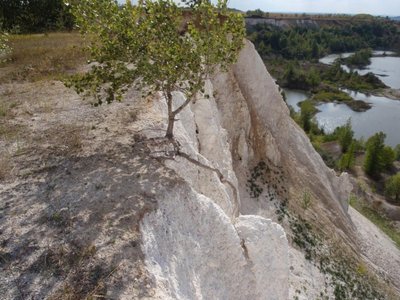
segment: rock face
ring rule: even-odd
[[[306,186],[319,197],[321,206],[332,212],[333,219],[342,230],[352,232],[347,213],[347,198],[351,187],[346,175],[338,177],[327,167],[313,148],[305,134],[292,120],[277,87],[251,43],[247,42],[237,63],[229,73],[219,74],[208,83],[206,93],[211,97],[199,99],[181,114],[175,133],[183,151],[192,161],[178,155],[174,160],[169,160],[165,163],[186,181],[187,187],[162,195],[158,200],[158,209],[145,217],[141,227],[146,265],[156,284],[157,296],[161,299],[246,299],[287,299],[289,295],[289,256],[287,240],[282,227],[271,220],[276,208],[272,204],[287,201],[290,196]],[[262,192],[255,197],[248,187],[251,170],[259,164],[269,170],[268,180],[262,183]],[[160,115],[166,114],[162,98],[153,109],[160,111]],[[184,101],[178,92],[174,97],[177,103]]]
[[[352,237],[353,229],[347,213],[347,197],[351,186],[345,174],[339,177],[326,167],[304,133],[292,120],[277,87],[251,43],[246,42],[236,65],[227,73],[220,73],[206,83],[206,97],[200,97],[180,114],[175,130],[175,136],[180,146],[180,156],[173,151],[171,143],[161,138],[165,134],[166,106],[162,96],[142,100],[132,90],[123,102],[97,108],[85,104],[78,96],[58,82],[21,84],[0,87],[2,95],[20,99],[15,113],[14,125],[23,128],[16,143],[0,140],[1,147],[14,155],[9,164],[10,174],[0,185],[0,269],[0,293],[4,299],[83,299],[97,295],[112,299],[285,299],[292,298],[299,282],[313,292],[308,298],[313,300],[324,287],[314,276],[318,271],[312,264],[301,261],[299,250],[293,251],[288,242],[289,236],[277,221],[277,211],[283,203],[296,210],[304,192],[309,192],[315,201],[312,211],[315,222],[346,238]],[[176,104],[185,100],[181,93],[174,93]]]

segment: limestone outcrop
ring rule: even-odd
[[[200,97],[183,112],[177,125],[175,134],[183,152],[191,158],[177,156],[165,164],[186,181],[191,188],[182,192],[172,191],[159,199],[159,210],[144,217],[141,236],[145,237],[143,247],[149,272],[154,275],[160,298],[183,299],[217,298],[222,299],[287,299],[289,288],[289,249],[284,231],[279,225],[271,220],[275,215],[276,205],[289,200],[292,195],[300,194],[305,185],[320,198],[320,205],[333,213],[328,218],[332,217],[339,227],[351,233],[351,228],[347,213],[347,199],[351,186],[346,175],[339,177],[327,167],[313,148],[308,138],[289,116],[289,111],[281,96],[278,88],[251,43],[247,41],[237,63],[230,72],[217,75],[205,85],[207,97]],[[271,171],[263,185],[261,194],[256,197],[252,196],[248,186],[252,170],[260,163]],[[164,101],[160,99],[153,108],[161,115],[165,115]],[[184,101],[181,94],[175,93],[176,103]]]

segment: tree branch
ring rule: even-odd
[[[174,111],[172,112],[173,116],[175,116],[181,112],[192,100],[192,97],[194,96],[190,97],[187,99],[186,100],[183,104]]]

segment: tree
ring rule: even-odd
[[[301,123],[300,124],[306,133],[309,133],[312,127],[312,119],[316,109],[315,108],[311,102],[306,100],[301,103],[300,121]]]
[[[373,177],[379,176],[377,175],[383,170],[384,166],[382,162],[382,158],[383,150],[385,146],[384,143],[386,136],[383,132],[380,132],[375,134],[375,135],[368,139],[366,149],[366,156],[364,162],[364,169],[367,174]]]
[[[312,58],[319,58],[319,54],[320,50],[318,44],[316,40],[313,40],[311,48],[312,49],[311,52]]]
[[[341,171],[348,170],[354,165],[355,161],[355,155],[356,143],[353,141],[350,146],[347,152],[348,153],[343,154],[342,157],[339,162],[339,168]]]
[[[400,173],[397,173],[397,174],[391,177],[386,183],[385,187],[385,191],[388,196],[393,197],[395,201],[400,202]]]
[[[396,160],[400,161],[400,144],[398,144],[395,148],[396,156]]]
[[[264,12],[260,9],[255,9],[257,10],[250,10],[246,12],[246,15],[250,17],[262,17],[264,16]]]
[[[382,158],[381,156],[383,167],[386,169],[390,169],[393,165],[393,164],[396,159],[396,152],[389,146],[385,146],[382,152]]]
[[[203,90],[205,80],[219,68],[223,70],[236,61],[238,53],[243,45],[244,31],[243,15],[227,10],[227,0],[219,0],[215,6],[209,0],[194,1],[190,11],[183,10],[172,0],[142,0],[135,6],[127,4],[121,7],[113,0],[91,0],[81,1],[75,0],[72,4],[72,11],[83,33],[94,39],[90,47],[91,61],[97,62],[88,73],[73,78],[68,85],[74,87],[78,93],[94,96],[98,104],[107,103],[122,99],[122,95],[131,85],[149,92],[161,91],[166,101],[168,110],[168,124],[166,137],[172,138],[176,116]],[[186,97],[186,101],[178,107],[174,107],[172,92],[181,91]]]
[[[72,29],[73,23],[73,19],[68,7],[63,2],[63,0],[31,0],[27,1],[15,0],[2,1],[0,13],[0,20],[3,24],[2,25],[3,29],[10,31],[25,32],[41,32],[51,30],[68,29]]]
[[[351,56],[347,58],[343,59],[343,61],[347,64],[345,65],[352,66],[363,67],[369,65],[371,62],[370,58],[372,57],[372,53],[373,54],[371,49],[361,49]]]
[[[339,129],[338,137],[339,145],[340,143],[342,149],[342,153],[346,153],[352,143],[354,134],[353,129],[352,131],[351,119],[348,119],[345,126],[344,126]]]

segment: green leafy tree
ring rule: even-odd
[[[227,1],[219,0],[216,6],[209,1],[194,1],[188,17],[188,11],[181,8],[172,0],[142,0],[135,6],[128,4],[121,7],[113,0],[90,0],[82,1],[74,0],[72,4],[72,11],[81,30],[93,40],[90,49],[92,61],[97,62],[88,73],[73,78],[68,85],[75,87],[78,93],[94,96],[98,104],[122,99],[122,95],[129,87],[134,86],[150,93],[157,91],[162,91],[168,108],[168,124],[166,137],[172,138],[175,118],[204,88],[204,82],[216,69],[226,70],[228,66],[236,61],[238,53],[243,45],[244,31],[243,15],[227,10]],[[181,91],[187,99],[182,105],[174,107],[172,92]]]
[[[262,10],[258,9],[254,10],[250,10],[246,12],[246,15],[252,17],[262,17],[264,16],[264,12]]]
[[[0,7],[0,21],[2,21],[2,27],[6,30],[20,32],[41,32],[51,30],[72,29],[73,25],[73,18],[69,11],[69,7],[64,4],[62,0],[2,0]]]
[[[391,177],[386,183],[385,187],[385,191],[387,195],[394,198],[396,200],[394,201],[400,202],[400,173],[397,173],[397,174]]]
[[[382,157],[385,145],[384,143],[386,136],[383,132],[380,132],[375,134],[375,135],[368,139],[366,147],[366,156],[364,162],[364,169],[366,173],[370,176],[374,177],[378,176],[380,172],[384,169],[384,165],[382,161]]]
[[[352,130],[351,119],[349,119],[343,127],[340,127],[338,135],[338,139],[340,146],[341,144],[342,152],[345,153],[346,153],[352,143],[354,134],[354,131]]]
[[[395,147],[396,159],[396,160],[400,161],[400,144],[399,144]]]
[[[353,141],[345,154],[343,154],[339,162],[339,169],[342,171],[351,169],[352,165],[353,167],[355,162],[355,157],[356,143]]]
[[[393,165],[393,164],[396,159],[396,152],[389,146],[385,146],[383,150],[382,151],[382,158],[381,156],[383,167],[386,169],[390,169]]]
[[[311,102],[312,101],[303,101],[301,104],[300,120],[300,124],[306,133],[309,133],[312,127],[312,119],[316,109],[315,108]]]
[[[371,62],[370,58],[372,57],[372,53],[373,54],[371,49],[362,49],[358,51],[355,54],[347,58],[346,58],[342,60],[349,66],[353,66],[362,67],[369,65]]]

